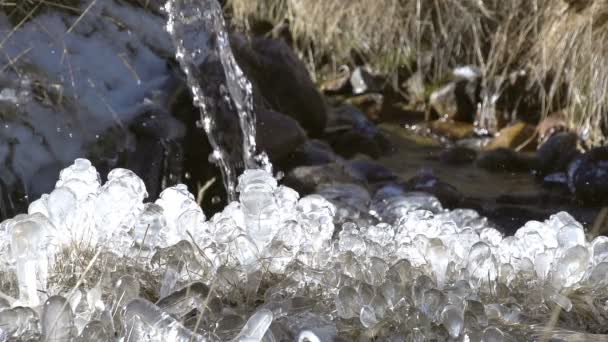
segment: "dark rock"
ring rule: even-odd
[[[289,156],[295,149],[305,142],[306,138],[306,134],[297,121],[280,113],[269,110],[258,110],[257,114],[256,129],[257,141],[259,148],[267,153],[273,163],[277,163]]]
[[[376,183],[382,183],[397,180],[397,175],[390,170],[384,166],[372,160],[362,159],[350,161],[349,160],[348,164],[365,179],[369,184]]]
[[[542,178],[542,182],[543,186],[550,187],[567,187],[568,181],[568,177],[566,172],[554,172],[556,173],[551,173]]]
[[[449,165],[455,165],[470,164],[475,160],[477,156],[477,152],[473,149],[462,146],[454,146],[444,150],[439,154],[439,158],[440,162]]]
[[[253,38],[249,41],[242,37],[233,34],[231,41],[236,60],[254,85],[254,92],[258,91],[263,98],[268,108],[285,114],[297,120],[311,137],[317,137],[321,135],[326,125],[327,112],[324,100],[312,81],[304,64],[300,61],[292,50],[283,41],[257,37]]]
[[[381,156],[383,151],[389,150],[390,145],[389,141],[371,121],[359,110],[355,107],[350,105],[345,105],[336,108],[330,112],[329,127],[334,128],[335,132],[330,132],[327,138],[336,152],[346,158],[351,158],[360,153],[367,155],[373,158],[377,158]]]
[[[158,107],[150,106],[142,109],[142,111],[128,128],[133,134],[135,142],[134,147],[125,151],[121,164],[141,177],[145,184],[150,197],[155,199],[165,187],[181,183],[183,174],[183,154],[181,145],[186,134],[186,128],[184,124],[172,116],[166,111]]]
[[[534,166],[534,159],[523,155],[510,149],[503,148],[499,148],[494,150],[486,151],[480,154],[475,162],[476,166],[494,172],[523,172],[528,171]]]
[[[325,141],[314,140],[307,140],[290,154],[286,160],[277,165],[282,169],[288,171],[298,166],[315,166],[327,164],[337,161],[338,157],[329,145]]]
[[[351,158],[361,153],[369,156],[375,159],[380,157],[382,154],[382,149],[375,139],[364,133],[356,130],[352,130],[341,134],[331,140],[331,144],[336,153],[346,158]]]
[[[435,91],[430,96],[430,105],[442,118],[449,119],[456,121],[473,122],[477,108],[477,102],[479,91],[479,85],[477,81],[461,80],[454,81]]]
[[[571,191],[576,197],[576,198],[584,203],[593,204],[603,204],[608,203],[608,146],[593,149],[575,158],[570,164],[568,168],[568,185]]]
[[[453,186],[441,180],[433,174],[431,170],[421,170],[417,175],[410,179],[404,184],[406,188],[411,191],[419,191],[428,193],[436,196],[445,208],[458,208],[463,198],[462,194]]]
[[[537,162],[535,167],[535,171],[542,176],[557,172],[565,172],[570,162],[580,153],[577,149],[578,136],[575,133],[561,132],[552,136],[544,143],[540,147],[537,152]]]
[[[309,166],[297,167],[288,173],[283,180],[283,184],[292,188],[299,192],[301,195],[315,192],[318,188],[328,184],[349,183],[367,186],[366,180],[348,165],[338,162],[329,164],[314,166]]]

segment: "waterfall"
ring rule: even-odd
[[[236,176],[243,170],[238,170],[238,165],[242,164],[247,169],[261,168],[271,173],[272,166],[264,153],[258,154],[256,144],[255,115],[253,105],[253,96],[252,85],[236,62],[231,48],[221,6],[217,0],[168,0],[165,6],[165,10],[168,16],[166,28],[176,47],[176,58],[187,78],[187,83],[193,98],[195,106],[199,108],[201,116],[201,124],[207,135],[213,150],[212,159],[220,167],[229,202],[235,199]],[[222,139],[221,122],[232,115],[237,115],[242,133],[242,157]],[[220,61],[223,72],[222,80],[214,79],[201,70],[201,65]],[[218,96],[209,92],[219,92]]]

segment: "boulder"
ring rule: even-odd
[[[292,188],[299,192],[301,195],[313,193],[318,189],[327,185],[342,183],[356,184],[366,187],[367,183],[365,179],[349,165],[339,162],[329,164],[313,166],[304,166],[295,168],[287,174],[283,180],[283,184]]]
[[[289,171],[298,166],[315,166],[327,164],[337,161],[340,158],[335,154],[330,145],[323,141],[313,139],[311,140],[307,140],[290,153],[286,160],[277,164],[278,167],[285,171]]]
[[[256,130],[258,149],[266,152],[273,163],[279,162],[287,157],[298,147],[306,141],[306,134],[297,121],[292,118],[277,112],[270,110],[260,110],[255,114],[257,115],[256,126]]]
[[[391,181],[396,181],[398,177],[396,174],[384,166],[375,161],[364,158],[360,158],[348,162],[348,165],[370,184],[379,183],[383,183]]]
[[[458,208],[464,196],[453,186],[441,180],[436,176],[435,176],[431,170],[426,170],[422,169],[417,175],[405,182],[405,188],[410,191],[419,191],[428,193],[436,196],[445,208]]]
[[[578,137],[575,133],[561,132],[553,135],[539,147],[536,154],[537,156],[537,162],[535,166],[535,170],[537,174],[542,176],[558,172],[565,172],[570,162],[580,153],[577,148]]]
[[[328,122],[329,128],[334,132],[328,132],[327,138],[335,151],[340,155],[346,158],[351,158],[360,153],[367,155],[373,158],[377,158],[381,156],[383,152],[389,149],[390,144],[386,138],[374,124],[367,118],[365,114],[355,107],[350,105],[344,105],[331,110]]]
[[[575,158],[570,164],[567,171],[568,177],[568,186],[577,199],[586,204],[604,204],[608,203],[608,146],[593,149]]]
[[[248,40],[242,36],[232,35],[231,42],[235,58],[254,86],[254,93],[258,93],[262,98],[268,109],[283,113],[295,119],[307,132],[310,137],[319,137],[323,132],[326,124],[327,112],[325,103],[321,95],[316,88],[305,66],[286,43],[282,41],[259,37],[255,37]]]

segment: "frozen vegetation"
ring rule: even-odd
[[[238,178],[238,199],[208,220],[184,185],[167,188],[155,202],[143,202],[147,195],[143,182],[130,170],[114,169],[103,185],[91,162],[81,158],[62,171],[54,191],[31,203],[28,213],[3,222],[0,226],[2,293],[0,316],[1,339],[44,337],[52,341],[67,341],[78,336],[87,341],[106,341],[116,334],[124,341],[209,340],[272,341],[296,338],[305,341],[379,337],[396,340],[432,337],[490,341],[516,340],[522,336],[542,336],[554,310],[564,311],[556,326],[600,331],[607,311],[604,301],[608,279],[608,237],[586,238],[583,227],[566,213],[559,213],[544,222],[529,222],[513,236],[505,237],[472,210],[445,210],[433,196],[416,193],[398,193],[387,187],[370,196],[361,192],[355,197],[353,189],[338,186],[325,190],[327,198],[315,194],[301,198],[294,190],[280,185],[264,170],[248,170]],[[550,328],[548,336],[577,337],[576,332]]]

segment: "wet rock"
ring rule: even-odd
[[[292,188],[301,194],[311,194],[324,185],[342,183],[350,183],[365,186],[367,186],[366,180],[355,170],[347,164],[336,162],[336,163],[314,166],[309,166],[297,167],[288,173],[283,180],[283,184]]]
[[[422,191],[433,195],[438,198],[444,207],[449,208],[455,208],[459,206],[463,198],[462,194],[453,186],[441,180],[433,174],[432,170],[423,169],[415,176],[404,183],[405,188],[410,191]]]
[[[577,148],[578,137],[575,133],[561,132],[551,136],[548,140],[541,145],[537,151],[537,162],[535,166],[535,171],[542,176],[558,172],[565,172],[570,162],[580,153]]]
[[[477,156],[477,152],[473,149],[463,146],[454,146],[444,150],[439,154],[439,158],[440,162],[449,165],[457,165],[470,164],[475,160]]]
[[[535,127],[524,122],[517,122],[500,130],[492,140],[487,144],[486,149],[491,150],[499,148],[509,148],[513,149],[521,147],[524,147],[529,149],[535,147],[534,134],[535,136]]]
[[[252,38],[248,41],[241,36],[233,35],[231,41],[235,58],[253,84],[255,88],[263,98],[268,108],[287,115],[298,121],[311,137],[317,137],[321,135],[326,125],[327,113],[325,103],[310,77],[306,68],[287,44],[280,40],[276,40],[259,37]]]
[[[383,104],[384,100],[384,95],[377,93],[367,93],[369,94],[360,95],[353,97],[349,98],[345,101],[346,103],[357,107],[361,109],[370,120],[376,121],[379,119]]]
[[[534,166],[534,159],[507,148],[499,148],[493,150],[482,152],[475,161],[476,166],[494,172],[523,172],[528,171]]]
[[[473,124],[470,123],[448,120],[441,119],[431,122],[429,128],[433,133],[446,138],[454,140],[458,140],[468,138],[474,135],[474,129]]]
[[[308,140],[298,147],[288,156],[284,162],[278,163],[278,166],[283,170],[289,171],[298,166],[317,166],[332,163],[338,160],[339,158],[332,149],[330,145],[323,141],[312,139],[313,140]]]
[[[349,166],[359,174],[363,178],[370,184],[375,183],[382,183],[397,180],[398,176],[390,170],[384,166],[372,160],[366,159],[358,159],[347,162]]]
[[[335,151],[340,155],[346,158],[351,158],[360,153],[367,155],[373,158],[377,158],[381,156],[383,151],[387,150],[390,144],[380,131],[360,110],[353,106],[349,105],[345,105],[336,108],[331,111],[329,126],[335,132],[330,132],[327,138]]]
[[[135,139],[134,148],[126,151],[123,157],[124,162],[120,163],[140,176],[146,185],[149,195],[156,197],[166,187],[181,183],[183,172],[183,160],[182,145],[186,132],[186,126],[160,107],[150,106],[142,109],[142,112],[129,127]]]
[[[351,158],[360,153],[367,155],[375,159],[379,158],[382,154],[382,148],[376,140],[363,132],[355,130],[350,130],[331,139],[331,144],[334,150],[340,155],[345,158]]]
[[[287,116],[277,112],[269,110],[260,110],[256,113],[257,117],[256,126],[257,142],[260,150],[265,151],[269,156],[272,162],[278,162],[289,156],[296,148],[303,144],[306,139],[306,134],[297,121]]]
[[[477,107],[478,87],[478,82],[473,82],[466,80],[461,80],[457,81],[453,81],[432,93],[429,100],[432,108],[443,118],[457,121],[472,122],[476,112]]]
[[[608,203],[608,147],[604,146],[593,149],[575,158],[570,164],[568,168],[568,185],[571,191],[580,202],[591,204],[603,204]]]

